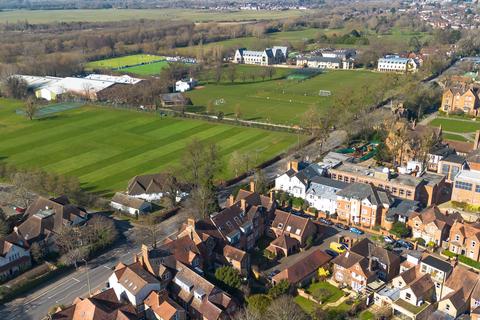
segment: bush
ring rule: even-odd
[[[314,237],[311,235],[307,237],[306,242],[305,249],[307,249],[311,248],[314,242]]]
[[[406,224],[399,221],[398,221],[394,223],[392,229],[389,231],[393,234],[400,238],[407,237],[410,233],[410,231]]]
[[[270,260],[274,260],[276,258],[276,254],[266,249],[264,249],[263,253],[264,257],[265,257]]]
[[[276,299],[278,297],[289,293],[291,288],[290,289],[290,284],[285,280],[281,280],[281,281],[268,290],[268,294],[272,299]]]
[[[272,301],[271,297],[265,294],[255,294],[247,298],[247,301],[248,309],[261,315],[265,314],[266,311],[270,305]]]
[[[419,245],[424,246],[425,246],[426,242],[423,238],[416,238],[415,240]]]
[[[293,198],[292,202],[292,206],[298,208],[302,208],[305,202],[305,200],[301,198],[296,197],[294,198]]]

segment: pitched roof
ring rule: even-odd
[[[384,203],[389,204],[393,201],[385,194],[380,197],[381,191],[378,191],[373,185],[364,183],[354,183],[350,184],[342,190],[337,193],[337,195],[343,197],[351,199],[351,198],[359,200],[367,199],[371,203],[378,206]]]
[[[129,196],[122,193],[117,192],[112,198],[111,202],[117,203],[126,207],[131,208],[137,209],[141,209],[145,202],[144,200]]]
[[[168,293],[165,291],[158,292],[152,291],[147,297],[144,301],[145,305],[152,309],[152,310],[160,319],[167,320],[171,320],[176,319],[177,312],[185,311],[184,309],[174,301],[168,297]]]
[[[288,251],[292,248],[298,245],[298,240],[295,239],[290,237],[290,236],[283,234],[280,236],[272,241],[270,245],[278,247],[284,249]]]
[[[453,235],[457,233],[461,234],[461,235],[467,239],[475,239],[480,241],[480,223],[469,223],[462,221],[455,221],[451,229],[450,234]],[[452,243],[455,239],[451,239]]]
[[[279,210],[275,210],[275,218],[272,224],[272,228],[274,228],[300,236],[302,236],[306,230],[309,225],[314,223],[308,218],[306,218],[296,215]]]
[[[191,237],[187,235],[183,236],[178,238],[174,240],[167,240],[162,244],[161,249],[167,250],[172,254],[173,254],[176,259],[183,263],[187,265],[192,265],[194,259],[202,255],[197,245]]]
[[[466,303],[477,285],[480,283],[480,278],[478,274],[460,265],[456,265],[452,272],[445,282],[445,286],[454,291],[452,292],[457,294],[452,294],[451,297],[444,297],[450,299],[453,301],[458,303],[458,305]]]
[[[463,220],[460,214],[456,213],[451,214],[447,215],[448,214],[443,214],[437,206],[431,206],[420,212],[414,212],[411,216],[412,219],[418,217],[422,223],[422,226],[432,223],[436,225],[438,229],[442,229],[447,226],[452,226],[456,220],[462,221]]]
[[[118,300],[113,288],[107,290],[94,295],[92,297],[83,299],[77,299],[75,303],[63,310],[59,311],[52,315],[52,320],[136,320],[141,318],[137,314],[136,309],[132,305],[123,303]]]
[[[235,261],[242,261],[245,257],[247,254],[246,252],[237,248],[233,247],[229,245],[225,245],[223,248],[223,255],[227,258],[231,259]]]
[[[130,195],[151,194],[156,193],[160,193],[163,191],[164,185],[167,175],[162,173],[152,174],[136,176],[131,179],[128,184],[128,194]]]
[[[86,220],[87,214],[83,209],[71,204],[66,196],[60,196],[62,197],[48,199],[43,197],[38,197],[27,209],[25,214],[28,216],[27,220],[18,226],[18,232],[23,238],[29,242],[33,242],[47,237],[53,232],[57,231],[62,227],[73,223],[78,220]]]
[[[203,316],[207,320],[217,320],[224,314],[228,312],[227,310],[232,303],[232,297],[220,289],[198,274],[181,263],[177,263],[177,271],[172,284],[172,293],[185,303],[189,305]]]
[[[417,297],[421,297],[431,289],[435,287],[435,285],[430,276],[430,274],[425,274],[417,278],[410,283],[406,288],[410,288]]]
[[[284,279],[293,284],[300,282],[313,273],[317,272],[318,268],[319,268],[326,264],[332,259],[331,256],[319,249],[318,249],[299,260],[297,262],[283,270],[272,278],[275,281],[279,281]]]
[[[138,294],[143,288],[149,284],[159,284],[159,281],[150,273],[143,269],[141,265],[137,262],[127,266],[123,265],[118,268],[116,268],[114,272],[118,280],[118,283],[122,285],[129,292],[134,295]]]

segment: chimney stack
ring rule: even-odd
[[[246,200],[245,199],[241,199],[241,209],[245,211],[246,209]]]
[[[290,170],[291,169],[295,171],[296,172],[298,172],[298,161],[293,160],[289,162],[288,163],[287,170]]]
[[[234,196],[232,195],[230,195],[227,201],[227,206],[232,206],[234,203]]]
[[[270,200],[270,202],[273,202],[274,200],[274,192],[272,191],[271,190],[269,194]]]
[[[187,225],[193,227],[195,227],[195,223],[196,223],[194,218],[188,218],[187,221]]]
[[[255,181],[252,179],[250,182],[250,190],[251,192],[255,192]]]

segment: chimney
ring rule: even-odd
[[[195,227],[195,223],[196,223],[194,218],[188,218],[187,221],[187,225],[194,228]]]
[[[288,164],[287,170],[290,170],[291,169],[297,172],[298,172],[298,161],[291,160]]]
[[[480,130],[477,130],[475,136],[474,142],[473,149],[476,150],[479,148],[480,142]]]
[[[373,271],[373,260],[371,256],[368,256],[368,269],[369,271]]]
[[[234,196],[232,195],[230,195],[227,201],[227,206],[232,206],[234,203]]]
[[[147,245],[143,244],[142,245],[141,249],[142,255],[145,258],[149,257],[148,256],[148,252],[149,250]]]
[[[416,120],[414,119],[412,123],[412,129],[415,129],[416,125]]]
[[[246,209],[246,200],[245,199],[241,199],[241,209],[245,211]]]
[[[18,236],[19,234],[18,227],[16,226],[14,226],[13,230]]]
[[[250,190],[251,192],[255,192],[255,183],[253,179],[250,181]]]
[[[272,191],[271,190],[269,194],[270,202],[272,202],[273,204],[274,198],[274,192]]]

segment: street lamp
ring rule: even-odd
[[[88,264],[86,260],[84,259],[81,260],[84,262],[85,262],[86,271],[87,277],[87,281],[89,293],[89,297],[91,297],[91,287],[89,275]]]

